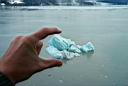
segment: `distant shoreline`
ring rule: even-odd
[[[90,9],[94,10],[92,9],[98,9],[96,10],[100,9],[98,10],[103,9],[128,9],[128,5],[113,5],[109,6],[8,6],[0,7],[0,8],[11,9],[15,9],[28,10],[44,10],[51,9],[52,10],[57,9],[55,10],[59,9],[57,10],[64,9],[75,9],[73,10],[82,9],[87,9],[92,10]]]

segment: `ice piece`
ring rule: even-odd
[[[91,42],[89,42],[87,43],[80,48],[82,52],[87,53],[93,51],[94,51],[95,47],[94,46]]]
[[[65,59],[69,60],[74,58],[75,57],[81,56],[80,55],[80,54],[67,51],[68,50],[63,50],[65,51],[62,51],[64,58]]]
[[[63,83],[64,81],[60,79],[59,82],[59,83]]]
[[[63,59],[63,54],[56,48],[52,46],[50,46],[46,48],[46,50],[53,58],[58,59]]]
[[[61,60],[69,60],[74,58],[75,57],[80,56],[80,54],[72,52],[70,52],[66,50],[60,51],[55,48],[56,47],[50,46],[46,48],[46,50],[52,57],[53,58]]]
[[[80,47],[79,49],[80,45],[79,47],[76,45],[71,45],[69,49],[68,50],[68,51],[76,53],[80,53],[79,54],[81,53]]]
[[[59,35],[55,35],[48,41],[50,42],[48,42],[50,46],[53,46],[59,50],[60,50],[60,51],[69,49],[69,47],[74,44],[76,43],[74,42],[69,39],[64,38]]]
[[[91,42],[89,42],[82,46],[78,45],[75,44],[75,42],[69,39],[64,38],[59,35],[54,35],[48,42],[49,45],[48,46],[46,49],[46,50],[53,58],[61,60],[69,60],[74,58],[80,56],[80,54],[84,53],[88,53],[89,52],[94,51],[95,47],[94,46]]]
[[[81,49],[81,46],[79,45],[76,46],[80,49]]]

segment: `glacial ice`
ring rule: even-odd
[[[48,42],[48,48],[47,46],[46,50],[53,58],[61,60],[67,59],[66,60],[74,59],[72,58],[80,56],[80,54],[86,53],[94,51],[95,47],[94,46],[91,42],[87,42],[87,43],[81,46],[76,44],[75,42],[70,39],[65,38],[59,35],[53,35],[53,38],[52,36]]]

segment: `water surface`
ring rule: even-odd
[[[101,9],[97,9],[90,7],[90,10],[88,6],[88,9],[41,9],[35,10],[14,8],[10,9],[5,9],[1,8],[0,11],[0,56],[2,57],[10,42],[15,36],[20,35],[29,34],[45,26],[56,26],[62,29],[63,33],[62,34],[63,37],[69,38],[73,40],[77,43],[82,45],[83,44],[91,40],[94,44],[96,49],[94,53],[95,54],[91,54],[83,55],[81,56],[65,63],[61,68],[55,68],[44,71],[34,75],[28,80],[24,82],[17,84],[17,86],[51,86],[49,85],[56,86],[110,86],[128,86],[128,51],[127,53],[128,45],[128,10],[127,8],[123,9],[124,8],[114,9],[107,8]],[[45,50],[45,49],[43,49],[40,56],[48,57],[49,56]],[[47,42],[48,38],[44,41],[45,45],[44,48],[47,46]]]

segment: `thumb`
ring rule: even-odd
[[[41,66],[40,70],[42,70],[54,67],[58,67],[62,66],[62,62],[54,59],[44,60],[46,59],[40,59],[40,66]]]

